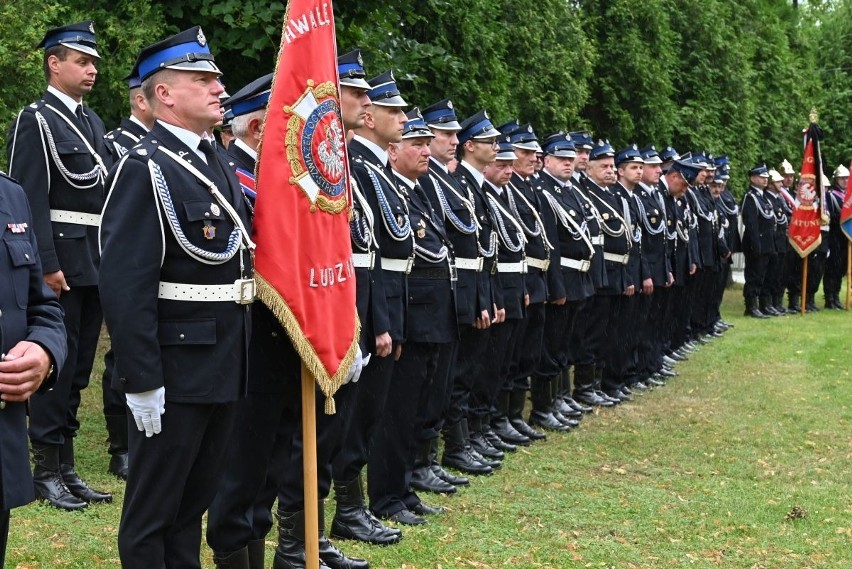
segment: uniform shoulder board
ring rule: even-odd
[[[43,109],[46,104],[46,102],[42,99],[34,102],[28,105],[24,108],[22,112],[27,112],[34,113]]]
[[[354,158],[354,162],[358,163],[359,164],[363,164],[363,158],[360,156],[358,156]]]

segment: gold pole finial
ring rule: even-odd
[[[809,115],[809,121],[812,123],[817,123],[818,121],[818,115],[817,111],[815,107],[812,107],[810,112]]]

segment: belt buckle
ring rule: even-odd
[[[583,272],[587,272],[590,268],[591,264],[589,260],[582,260],[580,266],[580,271]]]
[[[524,260],[520,262],[520,270],[521,274],[527,274],[528,272],[528,261]]]
[[[368,269],[371,270],[374,268],[375,264],[375,250],[371,250],[367,253],[368,257]]]
[[[498,270],[498,264],[495,259],[495,261],[493,261],[490,269],[490,273],[492,276],[497,274]]]
[[[449,264],[450,276],[450,280],[455,283],[458,279],[458,275],[457,268],[455,264],[451,262]]]
[[[413,267],[414,261],[414,257],[412,256],[407,259],[406,268],[405,266],[405,271],[404,271],[406,275],[410,274]]]
[[[477,257],[477,266],[476,271],[480,273],[483,269],[484,263],[484,257]]]
[[[247,305],[253,303],[255,299],[255,280],[252,278],[246,278],[242,279],[238,279],[235,283],[239,288],[239,299],[236,303],[243,305]]]
[[[549,258],[544,260],[542,271],[545,272],[547,272],[549,268],[551,262]]]

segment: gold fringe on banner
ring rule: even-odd
[[[256,281],[257,296],[273,313],[286,331],[293,345],[301,359],[326,397],[325,408],[325,414],[330,415],[336,414],[336,408],[333,396],[345,382],[348,372],[354,361],[357,351],[360,332],[360,322],[356,316],[353,341],[348,350],[335,375],[329,376],[313,346],[303,333],[296,317],[284,299],[271,284],[256,272],[254,276]]]

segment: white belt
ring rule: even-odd
[[[595,245],[603,245],[604,241],[604,234],[600,234],[596,236],[590,238],[592,244]]]
[[[166,300],[212,302],[222,302],[231,301],[241,304],[250,304],[255,299],[255,279],[240,279],[231,284],[221,285],[206,285],[160,282],[158,298]]]
[[[475,258],[455,258],[455,268],[460,269],[482,271],[484,259],[483,257],[479,257]]]
[[[95,226],[100,226],[101,220],[100,214],[94,214],[64,210],[50,209],[50,220],[53,222],[60,222],[80,225]]]
[[[372,269],[374,266],[375,257],[375,253],[371,251],[372,252],[366,253],[352,253],[352,259],[353,265],[358,268],[365,268]]]
[[[385,258],[381,257],[382,269],[394,272],[399,272],[407,274],[410,273],[413,263],[414,258],[402,259]]]
[[[820,228],[821,232],[829,232],[830,230],[830,226],[828,225],[821,225]]]
[[[608,261],[616,262],[624,265],[628,263],[629,258],[629,254],[620,255],[618,254],[604,252],[604,259]]]
[[[523,261],[515,263],[497,263],[498,273],[526,273],[526,262]]]
[[[546,259],[540,259],[532,257],[527,257],[526,260],[527,265],[541,270],[543,271],[547,271],[550,263],[550,261]]]
[[[563,267],[569,268],[577,270],[581,272],[587,272],[590,267],[590,260],[581,260],[583,261],[562,257],[560,259],[560,265]]]

